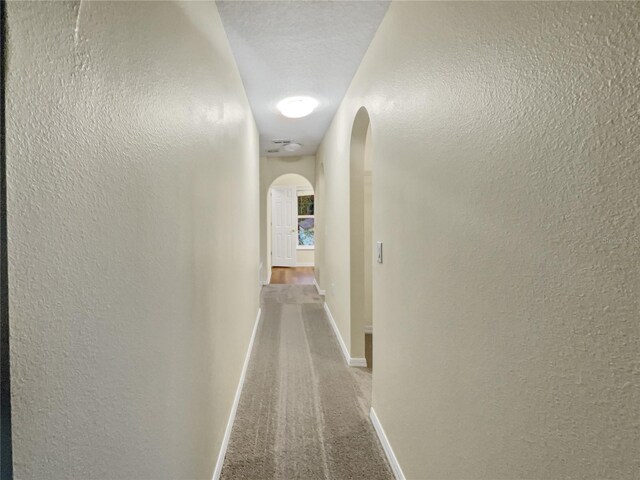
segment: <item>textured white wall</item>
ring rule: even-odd
[[[310,185],[315,185],[315,156],[302,156],[298,157],[260,157],[260,256],[262,268],[261,271],[261,281],[265,282],[268,278],[269,273],[271,266],[270,245],[270,240],[267,227],[268,217],[267,207],[269,203],[268,195],[270,186],[275,180],[283,175],[292,174],[297,174],[302,176],[308,181]],[[303,254],[300,261],[306,261],[307,259]]]
[[[343,336],[348,339],[348,203],[349,141],[355,112],[364,104],[371,115],[373,151],[373,237],[384,241],[385,264],[373,264],[374,284],[375,365],[372,402],[408,479],[636,478],[640,469],[640,364],[639,306],[640,278],[640,68],[640,3],[473,3],[396,2],[391,5],[317,154],[326,176],[325,218],[326,242],[318,256],[327,298]]]
[[[13,437],[16,478],[33,479],[182,479],[211,478],[258,307],[259,223],[258,137],[239,76],[213,2],[13,2],[8,5],[7,154]]]

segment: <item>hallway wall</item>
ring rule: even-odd
[[[271,267],[270,244],[267,227],[268,217],[267,210],[269,189],[274,180],[283,175],[292,173],[300,175],[307,179],[312,186],[315,186],[315,156],[294,156],[290,157],[260,157],[260,266],[261,264],[260,278],[263,283],[267,282]],[[300,261],[309,262],[315,261],[315,250],[312,258],[306,254],[300,255]]]
[[[11,2],[7,5],[9,37],[7,96],[7,158],[12,391],[15,477],[32,479],[91,478],[211,479],[258,309],[259,225],[258,134],[214,2]]]
[[[640,3],[479,3],[393,2],[382,23],[317,154],[317,169],[323,163],[326,180],[321,222],[326,226],[326,243],[317,245],[326,299],[345,341],[349,345],[349,142],[355,113],[364,104],[371,117],[373,150],[373,240],[384,240],[384,265],[373,263],[374,350],[373,405],[408,479],[513,478],[633,478],[640,469],[638,433],[640,394],[638,370],[640,265],[639,245],[640,137],[638,70],[640,59]]]

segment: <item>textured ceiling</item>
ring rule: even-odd
[[[326,131],[388,7],[389,1],[219,1],[217,5],[239,69],[260,133],[261,155],[284,156],[314,154]],[[276,108],[277,102],[286,96],[306,95],[318,98],[320,105],[310,116],[299,119],[289,119],[281,115]],[[275,139],[289,140],[302,144],[304,148],[294,153],[283,152],[268,154],[266,150],[280,147],[271,142]]]

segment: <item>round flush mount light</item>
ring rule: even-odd
[[[284,150],[288,152],[295,152],[301,149],[302,147],[302,145],[298,143],[289,143],[282,147],[283,149]]]
[[[277,106],[278,110],[286,117],[291,118],[301,118],[309,115],[316,109],[319,104],[317,100],[311,97],[303,96],[286,97],[278,103]]]

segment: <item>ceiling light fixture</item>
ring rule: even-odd
[[[296,96],[292,97],[288,97],[280,101],[277,105],[278,110],[286,117],[291,118],[301,118],[309,115],[316,109],[319,104],[317,100],[311,97],[301,96]]]
[[[302,147],[302,145],[298,143],[289,143],[282,147],[283,149],[284,150],[288,152],[295,152],[301,149]]]

